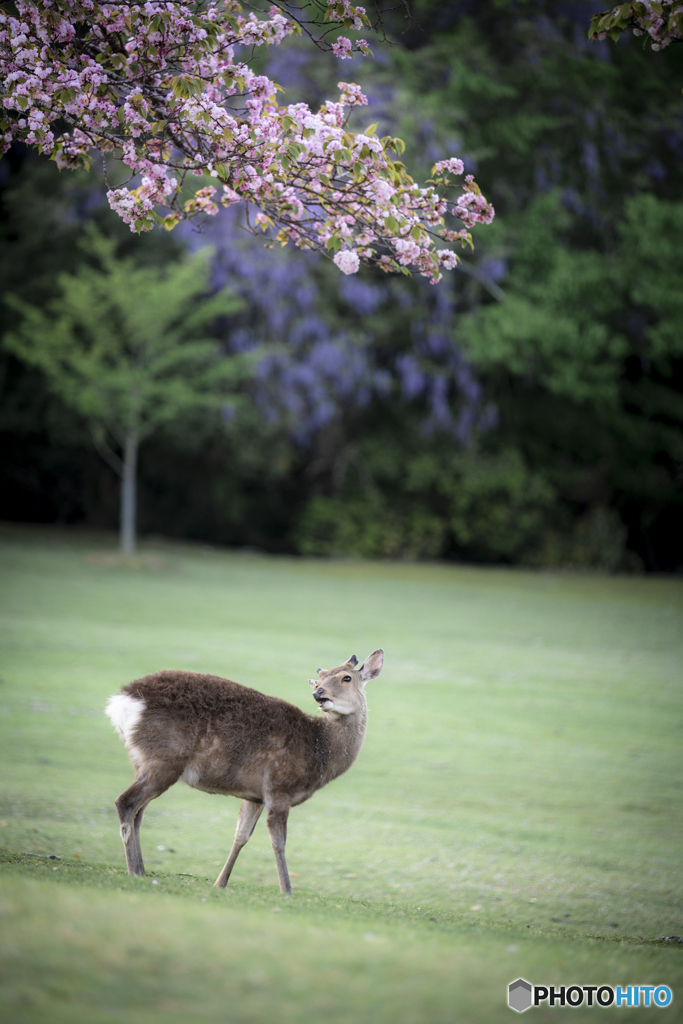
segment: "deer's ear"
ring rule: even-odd
[[[358,664],[358,660],[354,653],[354,655],[349,658],[345,664],[351,666],[352,668],[356,666]]]
[[[379,649],[371,654],[366,660],[360,670],[360,677],[363,684],[377,677],[380,673],[383,665],[384,655],[383,650]]]
[[[308,678],[310,679],[308,681],[312,689],[316,689],[319,685],[319,681]]]

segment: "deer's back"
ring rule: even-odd
[[[270,696],[227,679],[212,675],[180,670],[164,670],[131,682],[122,688],[122,693],[143,700],[149,713],[166,713],[178,721],[193,726],[197,724],[227,719],[244,724],[266,723],[269,716],[287,714],[286,708],[295,712],[302,718],[309,718],[301,710],[276,697]]]

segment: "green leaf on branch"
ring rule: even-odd
[[[177,76],[171,79],[170,85],[171,89],[175,96],[182,99],[187,99],[194,95],[202,94],[203,86],[201,82],[185,76]]]
[[[403,140],[399,138],[389,136],[385,136],[380,140],[382,145],[385,150],[389,149],[393,149],[396,153],[400,154],[405,151],[405,144]]]

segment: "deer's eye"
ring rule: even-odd
[[[342,678],[342,682],[350,682],[352,681],[350,676],[347,675]]]

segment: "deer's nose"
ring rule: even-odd
[[[314,693],[313,695],[316,700],[319,701],[323,699],[324,691],[323,687],[319,687]]]

